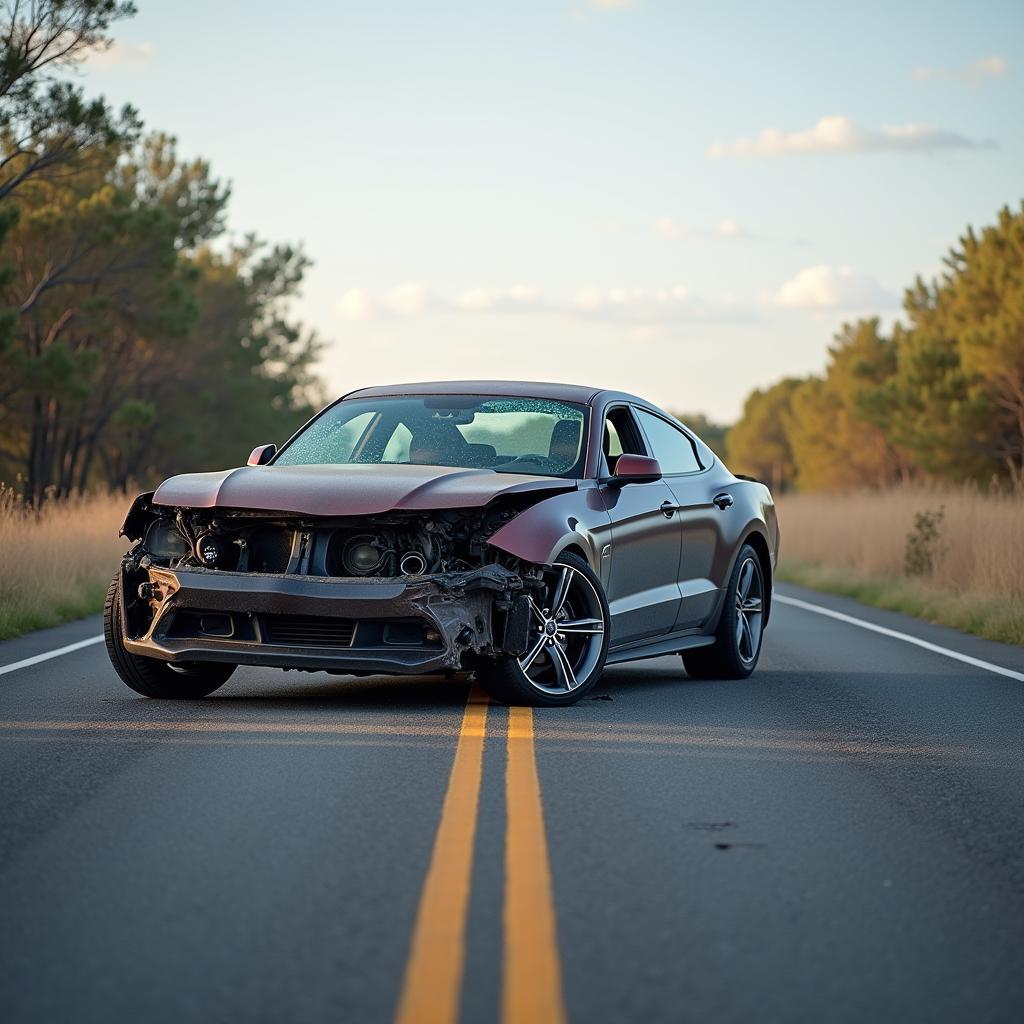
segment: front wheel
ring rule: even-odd
[[[234,671],[236,665],[220,663],[193,663],[186,665],[174,666],[159,660],[134,655],[124,647],[120,597],[121,575],[120,570],[110,584],[104,608],[104,636],[107,650],[113,667],[124,683],[136,692],[146,697],[162,699],[198,699],[206,696],[224,684]]]
[[[766,584],[758,553],[749,545],[744,545],[741,549],[729,581],[714,645],[683,652],[682,657],[686,671],[693,678],[741,679],[750,675],[756,666],[760,654],[763,631],[763,620],[766,592]]]
[[[575,554],[565,553],[543,571],[545,586],[543,594],[531,598],[530,641],[525,654],[481,667],[478,673],[482,685],[493,698],[507,704],[551,707],[572,705],[595,688],[603,669],[608,645],[610,616],[601,581],[586,562]]]

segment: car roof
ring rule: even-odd
[[[650,406],[649,402],[625,393],[589,386],[559,383],[515,381],[475,380],[407,383],[369,387],[347,393],[343,399],[387,396],[457,394],[539,398],[589,404],[599,395],[603,395]]]

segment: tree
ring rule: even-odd
[[[153,353],[144,373],[138,376],[133,401],[117,413],[107,444],[103,448],[107,478],[116,486],[125,487],[131,478],[150,478],[188,469],[217,468],[238,463],[257,442],[284,439],[312,413],[323,397],[311,369],[320,350],[318,337],[286,318],[286,305],[299,286],[308,262],[300,251],[287,246],[268,248],[251,237],[224,254],[203,247],[190,262],[200,317],[171,352]]]
[[[881,487],[911,475],[911,459],[888,440],[887,431],[893,411],[885,386],[895,372],[896,352],[893,340],[882,336],[877,317],[842,326],[830,348],[824,378],[811,377],[794,393],[784,420],[794,459],[798,487],[802,489],[838,489],[861,486]]]
[[[107,32],[112,22],[135,14],[135,4],[118,0],[5,0],[0,11],[0,201],[7,197],[27,179],[39,173],[55,174],[83,153],[135,138],[140,128],[136,113],[130,106],[115,114],[102,99],[86,100],[80,88],[55,78],[53,74],[76,64],[90,52],[111,45]]]
[[[166,344],[183,334],[197,315],[187,268],[179,258],[179,248],[203,233],[196,211],[205,211],[205,220],[215,227],[226,196],[201,165],[188,168],[166,160],[155,163],[149,158],[154,151],[166,154],[167,141],[157,138],[134,154],[108,150],[102,164],[97,157],[77,173],[74,191],[43,177],[25,183],[21,192],[22,216],[12,235],[16,271],[3,296],[20,311],[15,340],[2,362],[6,409],[24,431],[7,430],[7,436],[19,441],[19,451],[6,453],[22,461],[27,495],[36,501],[51,484],[62,494],[84,483],[97,444],[117,407],[116,398],[146,364],[125,361],[159,338]],[[181,181],[190,177],[193,187],[183,201]]]
[[[23,477],[26,497],[38,503],[47,492],[60,497],[100,479],[125,489],[133,479],[158,477],[170,470],[236,464],[254,441],[286,437],[310,412],[320,390],[312,369],[320,347],[316,336],[288,317],[288,306],[309,263],[301,250],[287,246],[269,247],[250,236],[238,245],[223,242],[228,192],[203,160],[181,161],[172,138],[157,133],[139,142],[137,117],[129,107],[116,116],[101,100],[86,102],[80,91],[52,76],[105,44],[110,23],[134,13],[134,5],[118,0],[11,0],[0,7],[0,232],[6,232],[9,263],[0,273],[0,357],[0,475],[14,471]]]
[[[728,432],[726,439],[731,469],[764,480],[777,493],[793,485],[795,474],[795,466],[785,421],[785,417],[793,395],[803,382],[795,378],[786,378],[765,390],[756,389],[747,397],[740,419]]]
[[[924,292],[914,311],[921,323],[916,329],[937,339],[953,338],[962,376],[970,442],[976,448],[977,430],[984,423],[985,456],[998,463],[1004,474],[1017,481],[1024,481],[1024,202],[1015,214],[1006,206],[999,212],[997,224],[985,227],[978,236],[970,227],[944,260],[947,270],[940,284]]]
[[[35,176],[45,174],[56,179],[85,153],[124,143],[136,137],[140,127],[135,111],[127,106],[117,115],[101,99],[86,101],[81,90],[68,83],[55,80],[53,74],[79,62],[87,52],[111,45],[106,32],[113,21],[135,14],[134,4],[121,0],[5,0],[0,7],[0,248],[17,222],[21,208],[11,200],[17,189]],[[0,358],[10,351],[19,311],[17,307],[0,308]],[[10,284],[14,270],[0,264],[0,289]]]
[[[904,299],[910,326],[898,324],[894,332],[897,351],[897,371],[884,387],[885,398],[892,410],[888,430],[895,443],[908,452],[921,473],[934,478],[986,482],[1000,471],[999,460],[993,456],[989,434],[989,409],[984,393],[964,370],[957,340],[946,328],[936,310],[938,285],[928,286],[919,278]]]
[[[993,480],[1024,482],[1024,202],[1016,213],[1004,206],[996,223],[978,233],[970,228],[944,259],[946,271],[930,284],[918,278],[904,297],[905,323],[896,323],[890,336],[883,335],[877,318],[844,325],[835,337],[824,378],[812,378],[793,389],[792,382],[780,382],[781,393],[753,391],[739,423],[729,432],[730,462],[772,479],[770,467],[786,453],[798,483],[802,489],[878,486],[919,476],[989,484]]]
[[[14,341],[0,357],[0,458],[25,476],[25,495],[37,502],[49,487],[59,496],[85,487],[98,471],[113,485],[125,487],[133,477],[162,474],[166,468],[201,468],[237,462],[244,443],[267,436],[282,438],[311,412],[309,402],[319,394],[310,368],[319,348],[316,337],[288,319],[286,305],[299,286],[308,263],[300,250],[285,246],[269,248],[251,238],[223,253],[208,246],[222,231],[227,192],[202,161],[180,162],[170,138],[155,135],[129,153],[108,152],[104,167],[96,160],[78,173],[74,192],[41,177],[25,184],[20,197],[25,212],[12,237],[16,263],[3,288],[3,299],[22,310]]]

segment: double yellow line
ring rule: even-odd
[[[397,1024],[457,1024],[466,952],[465,936],[488,710],[488,699],[474,685],[467,702],[432,856],[420,902],[396,1020]],[[506,821],[502,1024],[564,1024],[565,1014],[546,835],[535,755],[532,709],[513,707],[509,708],[506,779]]]

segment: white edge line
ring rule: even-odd
[[[0,666],[0,675],[4,675],[22,668],[26,668],[69,653],[73,652],[102,641],[104,637],[100,634],[78,642],[16,662],[6,665]]]
[[[923,640],[913,636],[807,602],[775,593],[773,600],[842,621],[893,638],[901,640],[937,654],[1019,681],[1024,682],[1024,674]]]

